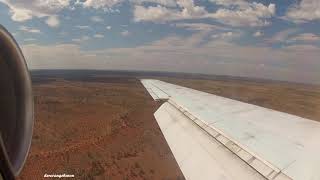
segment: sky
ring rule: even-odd
[[[314,0],[27,0],[0,0],[0,23],[10,31],[19,43],[25,56],[30,69],[96,69],[162,71],[182,72],[240,76],[320,84],[320,0]]]

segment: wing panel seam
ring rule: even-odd
[[[293,180],[285,174],[278,168],[275,167],[269,163],[253,153],[249,151],[245,148],[243,147],[231,138],[226,135],[221,131],[216,128],[212,127],[212,123],[210,127],[206,122],[205,122],[195,117],[189,112],[187,110],[180,106],[170,98],[166,100],[169,103],[178,110],[182,114],[192,121],[207,133],[230,151],[240,158],[240,159],[244,161],[251,167],[256,170],[259,174],[263,175],[266,179],[271,180]],[[210,130],[215,132],[210,132],[205,128],[210,128]],[[200,122],[205,125],[203,125],[199,124]],[[234,148],[233,145],[234,145],[238,146]],[[245,159],[249,156],[249,159]]]

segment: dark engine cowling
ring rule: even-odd
[[[0,170],[1,176],[5,179],[14,179],[20,172],[26,159],[31,144],[33,125],[33,101],[31,81],[28,69],[23,55],[18,45],[10,33],[5,28],[0,25],[0,136]]]

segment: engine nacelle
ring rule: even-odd
[[[30,75],[23,55],[21,50],[11,34],[6,29],[0,25],[0,136],[0,170],[1,174],[4,179],[14,179],[21,171],[27,156],[31,144],[34,116],[34,112],[32,90]]]

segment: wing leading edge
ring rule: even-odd
[[[303,179],[320,179],[320,173],[318,167],[320,161],[320,157],[316,155],[320,149],[320,143],[318,143],[320,136],[320,123],[299,117],[230,99],[179,86],[156,80],[143,79],[141,81],[154,100],[165,100],[166,102],[159,108],[155,114],[156,119],[171,149],[180,168],[187,179],[257,179],[264,178],[272,180]]]

